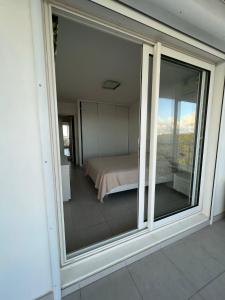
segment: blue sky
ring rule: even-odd
[[[160,98],[159,102],[158,113],[158,134],[169,134],[173,131],[174,119],[174,100],[172,99],[164,98]],[[195,116],[196,108],[196,104],[192,102],[182,101],[181,100],[180,105],[178,119],[179,132],[182,133],[189,133],[194,132]]]
[[[173,106],[174,104],[173,99],[164,98],[160,98],[159,101],[159,105],[158,109],[159,117],[162,119],[167,119],[173,116],[173,112],[174,108]],[[180,118],[182,118],[193,113],[196,109],[196,104],[189,102],[182,101],[182,104],[180,112]]]

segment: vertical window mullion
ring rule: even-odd
[[[153,61],[152,84],[152,89],[151,100],[149,100],[151,106],[150,135],[149,167],[149,171],[148,194],[148,226],[151,231],[153,228],[154,218],[155,196],[156,169],[157,149],[157,127],[158,105],[159,98],[160,78],[161,52],[161,43],[157,43],[154,48]]]
[[[141,95],[141,105],[140,126],[139,159],[139,191],[138,214],[138,229],[141,229],[145,227],[144,217],[145,195],[145,185],[146,163],[146,143],[147,121],[148,93],[149,71],[149,56],[151,52],[152,47],[145,44],[143,44],[142,66]]]

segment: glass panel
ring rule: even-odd
[[[116,36],[73,21],[60,16],[54,16],[54,38],[58,113],[64,117],[59,117],[59,134],[61,161],[62,183],[66,247],[67,254],[80,250],[85,251],[93,248],[108,242],[110,239],[137,229],[139,174],[139,142],[140,94],[140,77],[142,54],[142,45],[134,43]],[[74,148],[76,155],[76,160],[69,160]],[[72,115],[72,122],[68,124],[65,119]],[[76,116],[80,116],[79,124]]]
[[[198,195],[203,144],[204,125],[205,121],[208,80],[209,74],[203,70],[168,58],[163,56],[161,62],[160,88],[158,108],[157,133],[157,151],[156,174],[155,197],[155,209],[154,216],[156,220],[198,205]]]

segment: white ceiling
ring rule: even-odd
[[[97,30],[64,18],[59,17],[59,25],[58,44],[56,60],[57,93],[59,101],[65,101],[70,102],[79,99],[99,101],[105,101],[113,103],[119,103],[128,104],[139,99],[140,72],[141,54],[141,46],[131,42]],[[113,80],[118,81],[122,84],[115,90],[107,90],[102,88],[102,85],[105,80]]]
[[[72,102],[78,99],[93,101],[100,101],[119,104],[129,105],[140,100],[140,84],[141,46],[115,36],[83,25],[65,18],[59,17],[59,24],[58,42],[56,62],[57,97],[59,102]],[[172,91],[171,87],[188,78],[196,76],[196,72],[191,69],[169,63],[164,63],[161,75],[161,95],[169,97],[169,91]],[[102,88],[103,82],[109,79],[118,81],[122,84],[115,90],[107,90]],[[150,69],[153,67],[150,59]]]
[[[120,1],[150,16],[179,30],[225,52],[225,3],[221,0],[137,0],[122,0]]]

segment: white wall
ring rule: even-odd
[[[0,299],[9,300],[27,300],[34,299],[52,290],[46,216],[42,174],[40,141],[37,110],[37,102],[34,75],[34,61],[31,28],[30,7],[30,0],[0,0],[0,34],[1,38],[0,57],[1,61],[0,74],[1,89],[0,94],[1,103],[0,108],[1,148],[0,187],[0,238],[1,242],[0,251]]]
[[[225,212],[225,100],[223,100],[223,107],[221,123],[220,134],[218,148],[217,160],[214,187],[214,199],[213,212],[214,216],[218,215],[224,212]],[[222,74],[220,80],[215,83],[216,84],[215,88],[217,89],[218,93],[218,97],[222,97],[223,93],[222,89],[217,88],[217,85],[223,83],[225,74],[225,64],[221,64],[221,65],[218,71]]]
[[[129,108],[129,153],[139,152],[138,151],[138,147],[139,129],[139,102],[134,102]]]
[[[83,159],[84,161],[88,159],[97,157],[102,156],[123,155],[128,154],[128,107],[124,106],[110,104],[89,102],[82,102],[81,106],[82,134],[82,141]]]

